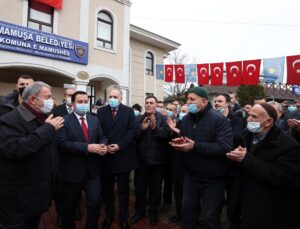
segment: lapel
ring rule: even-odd
[[[80,135],[81,140],[85,142],[85,138],[83,133],[82,130],[81,124],[77,118],[77,117],[73,111],[70,115],[71,116],[71,120],[70,120],[73,125],[76,136],[78,132],[79,136]]]
[[[88,126],[88,142],[90,142],[92,138],[93,132],[93,126],[94,124],[89,114],[86,115]]]

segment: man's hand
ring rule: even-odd
[[[287,122],[289,126],[290,127],[299,131],[300,129],[300,120],[294,119],[288,119]]]
[[[149,116],[150,122],[151,120],[150,125],[151,129],[154,129],[156,126],[156,119],[154,114],[152,114]]]
[[[179,134],[180,132],[180,131],[177,127],[176,129],[176,124],[174,120],[172,118],[168,118],[167,121],[167,123],[170,129],[176,133]]]
[[[107,146],[108,152],[108,153],[113,154],[114,154],[121,149],[119,148],[118,144],[111,144]]]
[[[243,160],[247,152],[247,149],[240,146],[226,154],[227,158],[233,161],[240,162]]]
[[[53,114],[51,114],[45,121],[45,123],[48,123],[52,125],[55,129],[56,130],[61,129],[59,128],[63,127],[64,119],[61,117],[60,116],[53,118]]]
[[[88,151],[89,153],[93,153],[103,155],[105,155],[107,151],[107,147],[103,144],[88,144]]]
[[[150,126],[150,124],[151,120],[146,116],[143,121],[142,124],[142,129],[145,130]]]
[[[99,144],[99,148],[100,148],[99,154],[103,156],[104,155],[107,153],[108,149],[106,145],[104,144]]]
[[[180,138],[176,138],[174,139],[170,142],[169,143],[174,149],[180,151],[184,152],[188,152],[192,150],[194,147],[195,142],[193,140],[186,137],[182,137]]]

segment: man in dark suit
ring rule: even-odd
[[[71,88],[69,88],[65,90],[64,97],[64,103],[53,108],[52,113],[55,117],[58,116],[64,117],[65,116],[71,113],[73,110],[71,98],[74,93],[75,93],[75,89]]]
[[[87,113],[89,109],[88,96],[84,91],[77,91],[72,96],[72,103],[75,111],[65,117],[65,126],[58,132],[57,137],[59,147],[62,153],[61,175],[62,177],[62,228],[75,228],[74,219],[76,206],[80,197],[82,187],[84,188],[87,198],[87,222],[86,228],[98,228],[97,224],[99,215],[100,205],[100,194],[101,190],[100,177],[100,171],[99,167],[100,163],[100,155],[103,155],[107,153],[106,141],[97,118]]]
[[[130,228],[127,220],[128,216],[129,188],[129,172],[137,167],[137,158],[133,143],[136,133],[134,112],[132,108],[121,104],[122,96],[122,92],[120,88],[114,85],[108,88],[109,105],[103,107],[98,110],[97,115],[100,121],[104,134],[108,140],[108,154],[103,159],[102,169],[103,195],[104,202],[106,206],[106,218],[102,226],[102,228],[108,229],[114,217],[114,188],[115,180],[117,181],[119,197],[119,204],[120,212],[119,216],[121,228],[127,229]]]

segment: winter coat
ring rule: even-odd
[[[33,217],[45,211],[49,208],[51,200],[51,182],[52,174],[57,173],[55,165],[57,161],[55,157],[56,153],[55,140],[55,128],[50,124],[40,122],[33,114],[22,105],[16,109],[0,118],[0,222],[4,224],[16,224]]]
[[[198,180],[207,181],[211,181],[217,179],[221,179],[225,178],[227,172],[228,166],[226,155],[232,148],[233,138],[231,126],[229,120],[221,113],[213,109],[209,103],[205,109],[195,114],[190,113],[185,116],[182,121],[181,135],[190,138],[195,142],[194,147],[191,151],[183,153],[183,157],[187,174]]]
[[[156,126],[153,130],[149,127],[145,130],[142,129],[142,123],[146,116],[144,114],[138,117],[136,121],[137,123],[137,132],[136,145],[138,154],[139,162],[144,165],[157,165],[161,164],[166,163],[167,159],[167,155],[169,148],[168,143],[170,139],[170,131],[169,127],[167,123],[166,117],[157,112],[155,114],[156,122]]]
[[[295,210],[294,201],[294,183],[297,176],[299,176],[300,164],[300,145],[291,137],[287,135],[277,127],[273,126],[264,139],[256,144],[252,145],[253,134],[247,131],[241,140],[241,145],[247,148],[247,154],[240,164],[240,172],[236,178],[233,185],[231,201],[229,204],[229,213],[232,217],[234,215],[241,219],[241,229],[264,229],[268,228],[276,229],[295,228],[293,224]]]

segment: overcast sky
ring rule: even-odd
[[[182,1],[176,0],[131,0],[132,4],[131,9],[131,24],[133,24],[182,44],[181,50],[193,59],[195,57],[198,63],[224,62],[251,59],[258,59],[300,54],[300,0],[253,0],[249,1],[237,0],[186,0]]]

